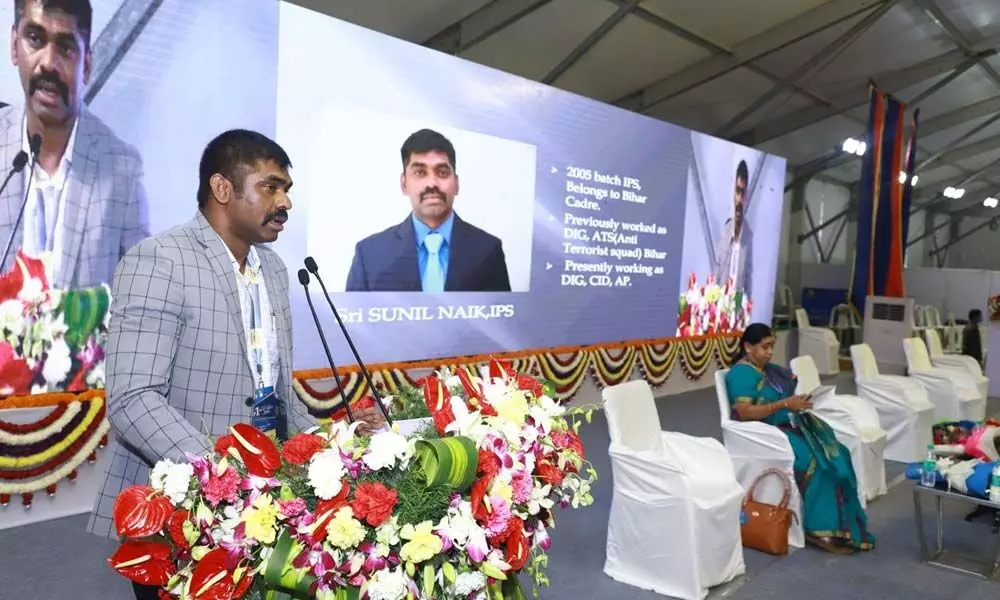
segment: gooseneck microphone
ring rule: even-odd
[[[320,285],[323,293],[350,348],[362,374],[364,377],[374,398],[386,420],[387,424],[391,426],[393,422],[386,407],[383,402],[372,380],[369,372],[362,360],[358,351],[355,346],[351,337],[332,300],[318,271],[318,266],[314,258],[310,256],[305,258],[304,263],[309,272],[316,278]]]
[[[334,361],[309,292],[310,275],[306,269],[300,269],[297,274],[299,282],[304,288],[306,299],[330,367],[346,411],[349,423],[354,423],[354,417],[348,401],[344,392],[339,373]]]
[[[30,160],[31,164],[27,181],[25,185],[24,194],[16,219],[10,231],[0,263],[0,270],[5,265],[11,251],[14,240],[22,223],[31,189],[33,174],[42,142],[42,137],[38,133],[29,137]],[[29,159],[29,155],[22,150],[15,156],[11,169],[0,187],[0,194],[5,189],[15,174],[23,170]]]

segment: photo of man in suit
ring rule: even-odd
[[[108,417],[118,442],[109,450],[113,456],[87,529],[93,533],[114,538],[113,508],[116,495],[131,485],[147,483],[150,466],[163,459],[183,462],[186,454],[203,455],[212,450],[212,439],[224,434],[233,423],[248,423],[286,440],[292,430],[303,430],[317,424],[292,388],[292,332],[288,271],[278,254],[265,245],[278,239],[292,206],[288,193],[291,187],[290,160],[281,146],[260,133],[237,129],[222,134],[208,144],[199,165],[198,211],[190,222],[143,241],[128,251],[115,271],[112,289],[114,305],[109,324],[106,365]],[[354,410],[363,433],[383,425],[382,415],[373,409]],[[158,598],[156,589],[136,586],[136,598]]]
[[[732,216],[725,222],[716,252],[716,281],[723,286],[731,276],[735,288],[741,290],[751,299],[752,273],[753,262],[752,253],[752,233],[746,221],[745,215],[746,197],[749,178],[748,166],[745,160],[740,160],[736,172]]]
[[[459,178],[456,171],[456,151],[451,142],[439,132],[423,128],[409,136],[401,147],[402,169],[399,186],[411,205],[411,214],[401,223],[364,239],[357,244],[346,284],[346,291],[509,292],[511,288],[501,240],[461,219],[452,207],[459,192]]]
[[[0,244],[13,235],[13,246],[34,257],[50,252],[55,287],[87,287],[110,282],[116,264],[128,249],[149,235],[147,200],[142,182],[142,161],[135,148],[119,139],[103,122],[84,108],[82,90],[90,79],[92,12],[89,0],[15,0],[15,18],[11,33],[11,60],[17,68],[24,93],[24,106],[0,108],[0,168],[6,173],[19,151],[29,152],[29,137],[39,135],[42,141],[28,190],[29,167],[13,177],[0,197]],[[16,226],[21,205],[27,195],[25,210],[20,226]],[[13,251],[2,269],[7,272],[13,265]]]

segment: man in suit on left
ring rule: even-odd
[[[400,176],[400,190],[410,200],[411,212],[403,222],[365,238],[356,244],[355,253],[346,283],[346,291],[509,292],[511,288],[505,256],[500,239],[460,218],[452,208],[459,191],[459,179],[456,169],[456,151],[451,141],[437,131],[423,129],[410,135],[404,142],[400,152],[403,170]]]
[[[116,437],[104,484],[96,502],[87,530],[98,535],[114,537],[113,505],[121,490],[148,481],[151,466],[162,459],[184,462],[186,454],[203,455],[211,450],[214,437],[224,434],[233,423],[246,422],[283,440],[294,429],[303,430],[315,424],[303,402],[293,394],[291,315],[287,269],[278,255],[265,245],[276,240],[291,210],[289,157],[277,143],[254,131],[236,130],[221,134],[207,145],[199,166],[198,210],[191,222],[142,241],[127,252],[114,273],[106,362],[108,417]],[[382,425],[381,416],[373,410],[354,410],[363,432]],[[137,586],[136,598],[157,598],[156,590]]]
[[[55,287],[87,287],[110,282],[116,264],[128,249],[149,235],[147,198],[142,184],[142,162],[136,149],[123,141],[83,106],[82,89],[90,79],[92,12],[89,0],[15,0],[15,14],[10,46],[12,62],[17,68],[24,93],[24,109],[12,106],[0,109],[0,168],[5,174],[20,150],[29,151],[28,138],[39,134],[43,140],[28,190],[28,168],[13,177],[0,198],[0,245],[13,235],[13,248],[35,256],[50,253]],[[21,225],[14,230],[21,204],[27,194],[27,201]],[[9,270],[14,263],[11,255],[2,270]]]

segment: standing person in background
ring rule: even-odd
[[[119,139],[106,125],[84,107],[82,91],[91,76],[92,9],[89,0],[14,0],[14,22],[11,32],[11,60],[17,68],[24,94],[24,108],[8,107],[0,109],[0,167],[6,172],[20,150],[29,151],[29,137],[39,135],[42,141],[29,191],[26,187],[28,168],[13,177],[0,198],[0,244],[13,236],[13,246],[32,256],[51,254],[52,282],[55,287],[88,287],[110,282],[116,265],[127,250],[149,235],[147,198],[142,184],[143,167],[137,149]],[[14,230],[20,207],[27,193],[27,202],[21,226]],[[2,269],[8,271],[13,265],[13,251]]]
[[[745,213],[746,196],[749,180],[749,172],[747,162],[741,159],[737,167],[734,186],[733,209],[732,215],[725,223],[716,251],[716,281],[721,287],[731,276],[735,289],[742,290],[747,297],[752,299],[751,289],[752,285],[752,234],[746,222]]]
[[[963,331],[962,342],[962,354],[972,357],[983,367],[983,351],[981,337],[980,325],[982,321],[982,312],[978,309],[969,310],[968,317],[968,322]]]

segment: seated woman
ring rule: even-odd
[[[803,499],[802,516],[808,543],[840,555],[874,548],[875,538],[867,531],[867,517],[859,501],[856,478],[848,450],[836,440],[833,431],[825,422],[807,410],[813,406],[807,397],[795,395],[796,379],[790,371],[771,363],[774,341],[773,335],[768,325],[753,323],[744,331],[736,361],[726,376],[726,385],[735,420],[748,421],[757,420],[776,426],[787,436],[794,453],[794,470],[796,482]]]

